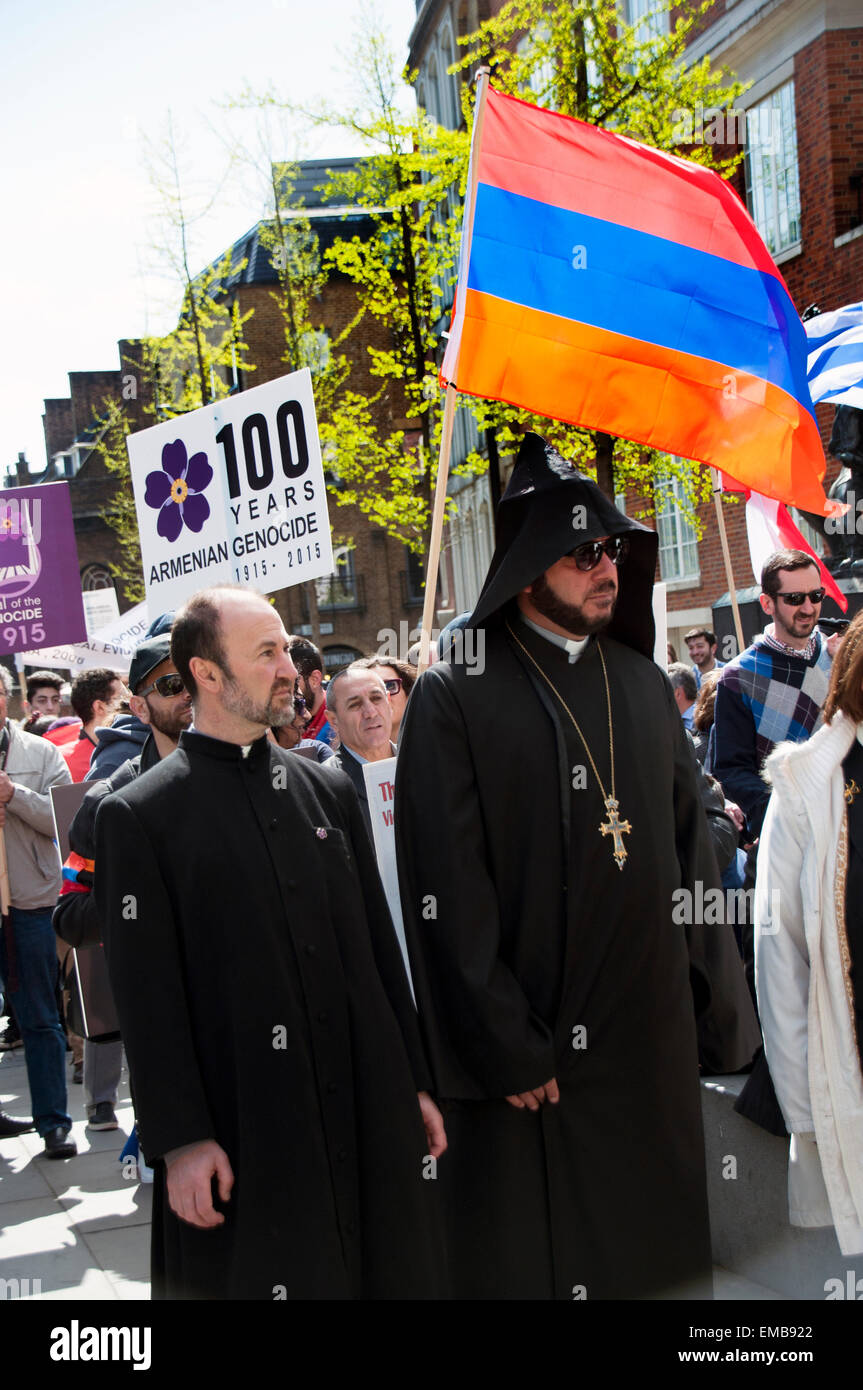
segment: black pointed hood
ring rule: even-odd
[[[606,631],[614,638],[653,659],[655,634],[652,599],[658,544],[656,532],[626,517],[609,502],[596,483],[582,474],[536,434],[525,434],[511,477],[498,511],[498,541],[480,597],[468,625],[480,628],[530,584],[577,545],[607,536],[626,535],[630,541],[630,552],[619,572],[619,592],[614,616]]]

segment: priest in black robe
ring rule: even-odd
[[[426,1093],[430,1081],[404,967],[355,792],[348,781],[267,741],[266,728],[292,719],[296,676],[280,619],[269,603],[248,591],[217,589],[197,594],[174,620],[171,655],[192,696],[195,722],[173,754],[101,804],[96,822],[96,891],[112,984],[131,1071],[142,1148],[155,1170],[152,1253],[153,1297],[263,1300],[439,1297],[443,1290],[433,1160],[446,1144],[439,1113]]]
[[[403,910],[421,1024],[446,1122],[450,1149],[439,1165],[454,1297],[588,1299],[710,1296],[711,1260],[698,1060],[714,1071],[739,1069],[750,1061],[759,1037],[730,926],[681,925],[679,889],[716,888],[720,883],[683,727],[666,674],[654,663],[651,597],[658,548],[655,533],[626,518],[587,480],[533,434],[524,441],[500,510],[498,547],[465,640],[472,662],[460,662],[458,633],[450,660],[425,671],[412,693],[401,738],[396,785],[396,827]]]

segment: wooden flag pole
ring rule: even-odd
[[[438,579],[444,512],[446,499],[457,388],[451,382],[446,386],[439,456],[426,575],[418,668],[419,675],[429,666],[430,644]],[[489,67],[479,67],[476,77],[476,103],[464,221],[460,251],[460,269],[465,269],[464,284],[460,275],[456,293],[464,294],[466,290],[466,271],[469,264],[479,170],[478,158],[490,73]]]
[[[744,641],[741,621],[727,538],[721,495],[722,491],[720,475],[717,469],[711,467],[711,473],[714,499],[720,538],[738,646],[738,656],[744,649]]]

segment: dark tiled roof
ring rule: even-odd
[[[373,229],[372,219],[364,208],[338,206],[338,199],[328,200],[324,190],[330,173],[350,172],[363,162],[356,158],[302,161],[297,165],[275,165],[277,179],[281,168],[290,182],[290,205],[297,215],[307,218],[318,237],[320,252],[324,253],[339,237],[350,236],[368,237]],[[231,272],[223,282],[222,288],[225,293],[242,285],[278,283],[278,276],[271,263],[270,252],[261,243],[261,230],[269,224],[266,219],[258,222],[230,248]],[[207,270],[214,270],[219,262],[215,260]],[[287,221],[291,214],[289,210],[282,215]]]

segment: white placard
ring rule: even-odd
[[[84,643],[23,653],[23,665],[53,669],[69,669],[73,674],[82,670],[106,667],[127,675],[134,651],[146,632],[150,622],[147,605],[142,602],[103,628]]]
[[[655,628],[654,661],[665,670],[668,664],[667,643],[667,587],[665,582],[656,582],[653,587],[652,603]]]
[[[113,587],[82,592],[82,596],[88,637],[92,637],[104,627],[114,622],[120,617],[116,590]]]
[[[399,892],[394,825],[394,789],[397,758],[392,758],[363,764],[363,770],[368,798],[377,864],[404,961],[409,982],[413,991]]]
[[[154,614],[172,610],[197,591],[215,583],[235,582],[267,593],[332,573],[333,561],[326,492],[310,374],[307,368],[127,437],[148,605]]]

